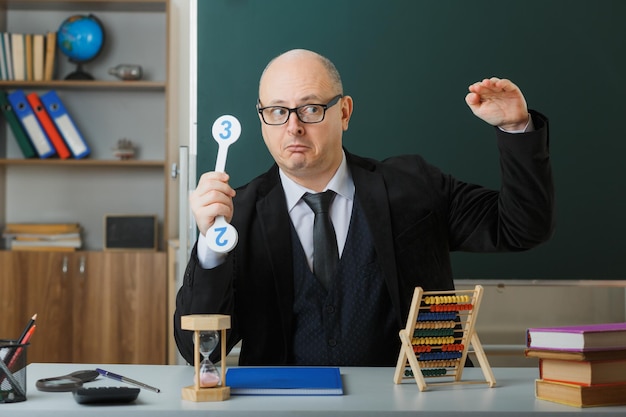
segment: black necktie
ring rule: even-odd
[[[315,275],[320,281],[326,289],[329,289],[332,276],[339,258],[337,245],[336,236],[329,214],[329,205],[336,194],[331,190],[327,190],[326,192],[314,194],[306,193],[302,198],[315,213],[313,233],[314,240],[313,271]]]

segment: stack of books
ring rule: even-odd
[[[4,32],[0,33],[0,79],[10,81],[49,81],[53,79],[54,75],[56,55],[56,43],[57,33],[52,31],[44,34],[40,33],[14,33]]]
[[[537,398],[563,404],[581,407],[620,405],[626,405],[626,322],[588,325],[534,328],[527,330],[527,348],[525,352],[527,357],[539,358],[539,378],[535,382],[535,393]]]
[[[81,229],[79,223],[10,223],[6,225],[3,235],[7,248],[14,250],[47,251],[74,251],[82,247],[82,242],[80,232]]]

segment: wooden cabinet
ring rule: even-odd
[[[166,286],[166,255],[162,252],[5,252],[0,252],[0,301],[4,307],[0,320],[0,332],[3,338],[17,338],[29,317],[37,313],[37,328],[30,345],[28,355],[28,362],[119,363],[162,364],[166,362],[167,303]]]

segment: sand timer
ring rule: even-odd
[[[224,315],[189,315],[181,317],[181,329],[194,331],[194,385],[182,388],[182,399],[199,402],[204,401],[222,401],[230,398],[230,388],[225,386],[224,379],[226,372],[225,362],[226,352],[226,329],[230,329],[230,316]],[[210,355],[219,343],[221,347],[221,373],[209,359]]]
[[[197,348],[200,354],[203,358],[201,362],[199,371],[200,373],[200,387],[207,388],[217,386],[220,380],[220,376],[219,372],[215,366],[211,361],[209,357],[217,345],[219,340],[219,333],[215,330],[204,330],[199,332],[199,345]]]

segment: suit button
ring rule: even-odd
[[[335,307],[331,305],[328,305],[325,307],[326,313],[331,314],[333,314],[335,311]]]
[[[328,344],[330,347],[334,347],[338,344],[337,343],[336,339],[332,338],[328,340]]]

